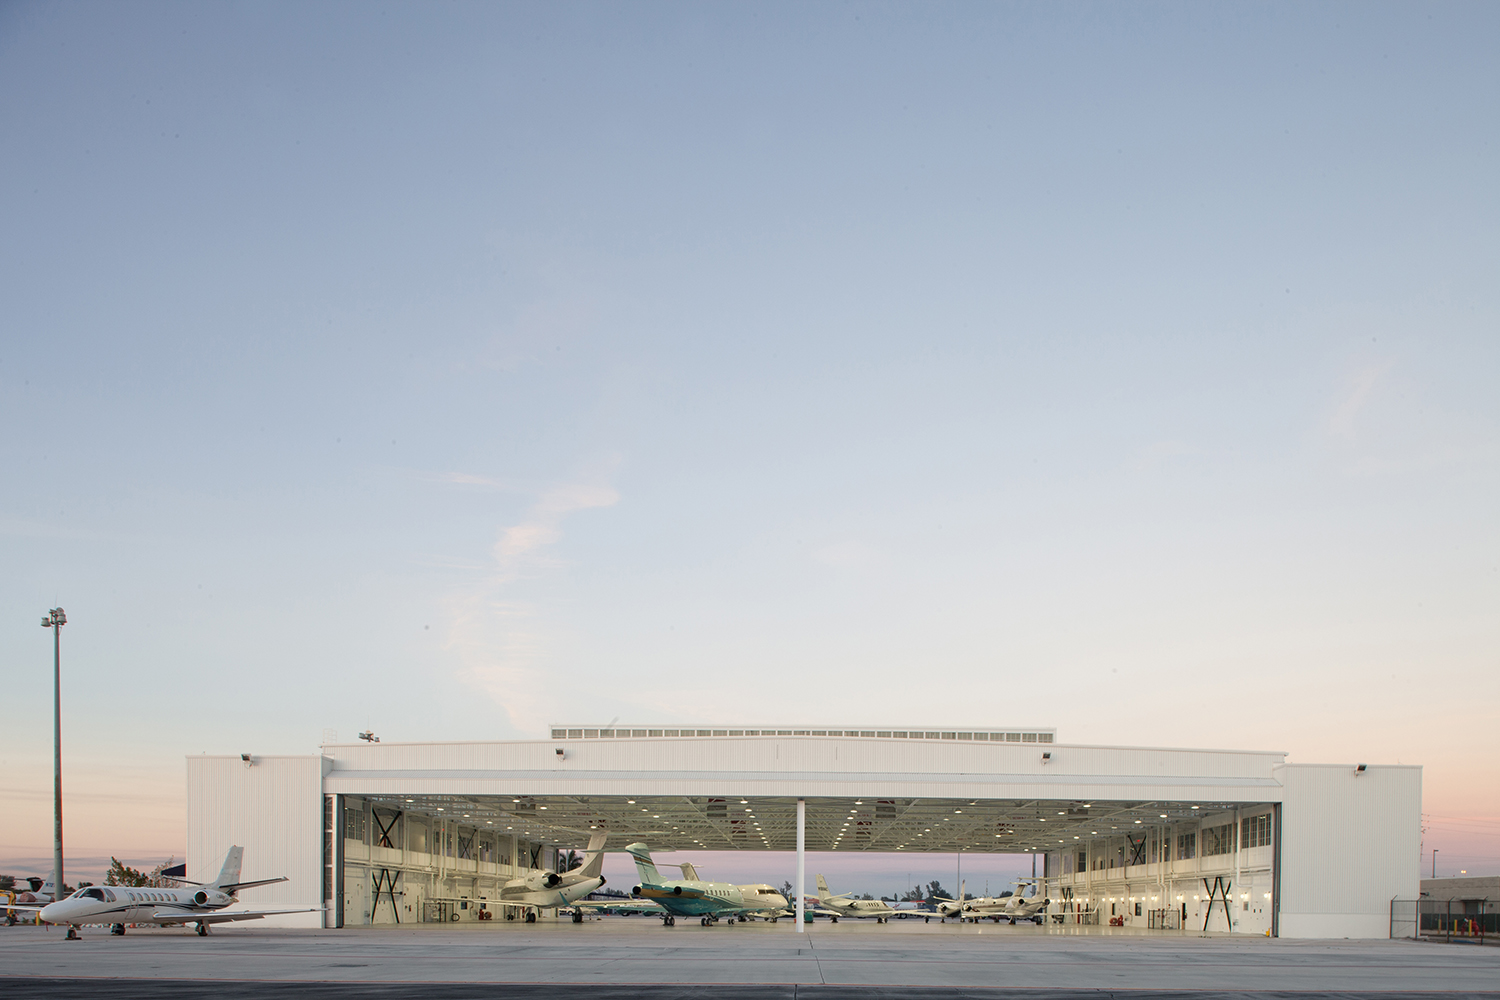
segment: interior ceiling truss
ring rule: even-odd
[[[1069,845],[1105,837],[1140,838],[1144,833],[1250,804],[1243,803],[916,798],[829,798],[808,798],[806,806],[806,849],[816,851],[1029,853],[1067,850]],[[611,850],[639,841],[658,851],[690,849],[795,851],[796,845],[796,799],[780,797],[572,796],[413,795],[368,797],[381,812],[400,811],[568,848],[582,848],[597,830],[607,830]]]

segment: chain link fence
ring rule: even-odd
[[[1397,900],[1391,901],[1390,918],[1390,938],[1415,939],[1500,945],[1500,906],[1487,900]]]

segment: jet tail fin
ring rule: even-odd
[[[832,897],[825,878],[822,874],[817,874],[815,877],[818,898],[822,901],[827,901]]]
[[[650,855],[648,846],[644,843],[634,843],[627,845],[626,850],[634,859],[639,877],[644,883],[659,884],[663,881]]]
[[[603,850],[608,836],[607,832],[597,831],[591,837],[585,855],[584,862],[578,873],[587,879],[601,876],[604,856]]]
[[[684,881],[701,881],[694,865],[690,863],[684,863],[679,866],[681,870]]]
[[[228,891],[226,887],[238,884],[242,865],[243,846],[232,846],[226,855],[218,877],[211,883],[210,887]]]

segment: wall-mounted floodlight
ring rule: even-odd
[[[1041,759],[1044,764],[1050,761],[1051,757],[1052,756],[1050,752],[1043,752]]]
[[[373,731],[366,731],[358,734],[358,739],[371,743],[376,743],[380,742],[379,737],[374,734]]]
[[[251,753],[243,753],[239,756],[246,768],[253,766],[254,761]]]
[[[1365,763],[1360,763],[1356,765],[1355,772],[1356,777],[1366,772],[1367,766]]]
[[[559,759],[565,759],[566,757],[565,748],[558,747],[555,751],[556,754]]]

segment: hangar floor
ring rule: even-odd
[[[756,996],[850,996],[835,987],[860,987],[858,997],[919,995],[924,987],[985,991],[1027,989],[1028,1000],[1052,991],[1173,991],[1176,996],[1279,991],[1306,994],[1446,993],[1498,996],[1500,950],[1393,941],[1299,941],[1085,928],[1065,933],[1031,926],[977,926],[902,921],[880,926],[869,922],[817,923],[801,936],[785,923],[663,927],[652,917],[609,917],[585,922],[360,928],[337,931],[222,928],[204,940],[184,930],[133,929],[122,939],[90,927],[79,942],[67,942],[57,929],[0,926],[0,996],[131,996],[125,984],[163,996],[253,997],[278,996],[434,996],[432,984],[447,984],[441,995],[470,996],[459,984],[591,984],[593,997],[739,997],[732,984],[761,984]]]

